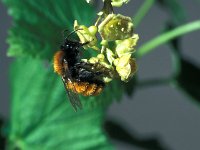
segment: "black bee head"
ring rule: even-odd
[[[62,44],[60,48],[62,48],[60,49],[66,52],[71,52],[75,53],[79,52],[79,47],[80,49],[81,45],[79,42],[73,41],[66,39],[65,40],[64,44]]]
[[[61,49],[64,53],[64,57],[67,61],[69,66],[72,66],[78,62],[80,58],[80,49],[79,49],[82,45],[78,41],[74,41],[67,39],[66,38],[64,42],[60,47]]]

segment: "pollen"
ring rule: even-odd
[[[94,94],[96,90],[97,86],[96,84],[89,84],[86,90],[83,94],[85,96],[90,96]]]
[[[77,82],[74,84],[75,89],[77,93],[84,93],[82,92],[86,91],[87,88],[89,84],[88,82],[79,82],[81,83]]]
[[[67,88],[75,93],[80,94],[84,95],[82,96],[87,96],[96,95],[100,93],[102,91],[103,87],[99,87],[95,84],[90,84],[87,82],[67,82],[66,85]]]
[[[63,51],[59,51],[55,53],[54,58],[54,63],[53,61],[54,67],[54,72],[55,72],[60,75],[63,75],[64,71],[63,72],[64,67],[63,69],[63,64],[62,60],[64,53]]]
[[[66,85],[66,87],[74,92],[75,92],[75,90],[74,83],[70,82],[67,82]]]

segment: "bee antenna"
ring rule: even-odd
[[[79,28],[75,30],[68,34],[68,36],[64,39],[69,39],[70,36],[79,30],[84,30],[80,28]]]
[[[61,32],[63,36],[64,39],[66,37],[65,34],[65,33],[69,31],[70,30],[66,29]]]

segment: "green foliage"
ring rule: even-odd
[[[83,1],[78,0],[70,1],[59,0],[57,1],[40,1],[24,0],[20,1],[10,0],[4,0],[8,8],[10,14],[13,18],[14,22],[9,34],[8,41],[10,45],[8,52],[8,56],[18,56],[17,60],[11,65],[12,67],[10,74],[12,93],[11,116],[11,130],[9,133],[9,149],[19,148],[28,150],[33,149],[35,150],[40,149],[46,150],[57,149],[113,149],[101,128],[106,108],[113,99],[120,99],[123,91],[118,89],[118,82],[114,82],[107,87],[104,91],[103,94],[97,97],[82,97],[80,98],[85,108],[75,113],[67,100],[68,99],[60,77],[54,74],[53,67],[50,63],[54,53],[59,47],[63,39],[61,32],[65,29],[73,30],[73,22],[76,18],[81,24],[89,25],[95,14],[94,9]]]
[[[12,93],[11,116],[10,120],[11,124],[11,128],[9,132],[9,149],[36,150],[73,149],[80,150],[87,149],[104,150],[114,149],[108,141],[102,127],[104,120],[106,108],[114,100],[120,100],[124,91],[129,95],[131,95],[136,84],[136,78],[123,86],[120,81],[115,81],[108,85],[100,96],[94,97],[80,97],[84,109],[75,113],[72,108],[69,102],[64,88],[61,79],[53,73],[51,62],[54,52],[58,50],[63,38],[61,32],[65,29],[72,30],[74,20],[78,20],[79,24],[91,25],[91,21],[94,17],[95,13],[94,9],[83,0],[75,0],[71,1],[61,0],[54,1],[54,0],[45,1],[39,0],[2,0],[8,7],[9,12],[14,21],[13,26],[9,32],[8,42],[10,45],[8,52],[8,56],[18,56],[12,65],[10,76]],[[179,56],[180,69],[176,77],[176,84],[182,89],[199,102],[200,80],[199,82],[200,71],[199,67]],[[137,56],[141,57],[152,51],[157,47],[187,33],[200,29],[200,20],[175,28],[162,34],[142,45],[137,51]],[[149,140],[145,141],[139,140],[130,134],[124,129],[117,124],[110,121],[108,125],[110,130],[106,130],[113,138],[122,141],[145,148],[154,149],[165,149],[155,140]],[[181,24],[185,21],[185,13],[177,0],[157,0],[170,12],[173,25],[177,26]],[[138,25],[153,5],[156,0],[146,0],[136,15],[136,25]],[[86,56],[94,55],[96,52],[87,51]],[[155,83],[162,80],[155,80],[149,84]],[[117,130],[117,135],[112,134]]]
[[[178,27],[174,29],[164,33],[156,37],[144,44],[140,47],[139,47],[137,52],[136,53],[137,57],[141,57],[152,51],[159,46],[168,42],[169,42],[174,39],[187,33],[192,32],[198,30],[200,30],[200,20],[196,20],[198,21],[194,21]]]
[[[145,0],[144,2],[137,12],[134,18],[133,19],[135,27],[136,27],[140,24],[142,20],[148,12],[150,9],[154,4],[156,0]]]
[[[145,86],[157,85],[164,84],[168,84],[172,81],[181,89],[191,96],[194,100],[199,102],[200,96],[199,94],[200,90],[200,81],[199,83],[200,70],[198,66],[191,62],[183,58],[181,54],[180,43],[179,44],[180,36],[181,36],[187,33],[192,32],[198,30],[200,30],[200,22],[199,20],[188,23],[184,25],[182,25],[186,20],[186,12],[183,8],[180,1],[174,0],[157,0],[158,3],[164,8],[165,8],[170,15],[170,19],[167,21],[168,29],[167,31],[144,44],[140,47],[139,48],[136,53],[137,57],[141,57],[147,54],[152,51],[159,46],[165,43],[172,44],[172,50],[174,57],[174,61],[173,65],[174,69],[174,74],[170,77],[166,79],[161,79],[151,80],[143,82]],[[153,1],[145,1],[138,13],[137,12],[136,18],[140,18],[139,23],[148,11],[152,5]]]
[[[94,109],[87,107],[75,113],[67,100],[67,96],[63,87],[62,81],[57,75],[53,74],[52,65],[47,66],[43,60],[28,57],[26,58],[19,58],[13,63],[10,75],[11,75],[12,100],[11,123],[11,129],[9,138],[10,142],[10,149],[17,148],[28,150],[35,150],[40,149],[44,150],[59,149],[57,150],[66,149],[74,149],[78,150],[89,149],[112,149],[111,145],[108,142],[106,137],[103,133],[101,126],[104,116],[105,108],[101,107]],[[82,102],[87,100],[87,97],[81,97]]]
[[[200,69],[198,65],[197,65],[193,62],[186,59],[182,54],[180,41],[180,37],[178,38],[176,38],[170,41],[171,48],[172,48],[173,64],[174,76],[175,78],[172,83],[191,97],[194,101],[199,103],[200,101],[200,78],[199,80],[200,73]],[[174,25],[173,21],[168,23],[168,29],[173,29],[175,25]]]
[[[12,0],[2,0],[8,7],[9,14],[13,17],[14,23],[12,28],[9,32],[8,42],[10,45],[8,52],[8,56],[24,56],[31,55],[29,56],[51,59],[53,54],[59,47],[63,39],[61,32],[65,29],[68,29],[70,32],[73,28],[73,23],[76,18],[80,23],[89,24],[94,17],[95,13],[94,9],[83,0],[75,0],[71,1],[57,0],[58,1],[51,0],[47,1],[33,0],[22,0],[18,1]]]

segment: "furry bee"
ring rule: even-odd
[[[77,108],[82,108],[82,105],[79,99],[78,93],[84,96],[93,96],[97,95],[102,92],[103,88],[104,88],[105,84],[102,79],[101,76],[104,72],[94,70],[93,64],[81,61],[80,56],[80,48],[83,46],[88,44],[90,42],[82,43],[78,42],[80,41],[74,41],[69,39],[70,35],[77,31],[74,31],[68,35],[65,39],[63,43],[60,47],[60,50],[55,53],[54,58],[54,72],[61,76],[64,86],[68,95],[69,100],[75,111],[77,111]]]

